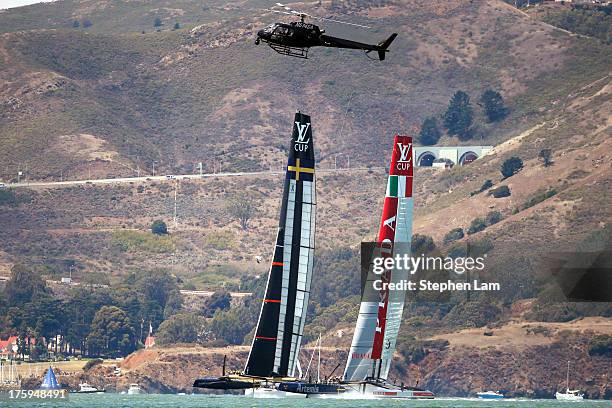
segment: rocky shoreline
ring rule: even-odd
[[[576,386],[586,393],[588,399],[612,399],[612,389],[607,381],[612,375],[610,358],[603,356],[589,356],[587,350],[587,340],[581,336],[573,335],[547,345],[534,346],[519,350],[493,348],[451,347],[440,350],[427,350],[427,355],[417,364],[407,364],[399,357],[390,374],[391,379],[431,390],[439,396],[471,397],[484,390],[502,390],[507,397],[554,398],[555,391],[564,387],[565,371],[558,368],[567,361],[567,356],[573,356]],[[115,367],[106,363],[96,365],[79,373],[57,373],[59,382],[71,389],[78,389],[79,383],[85,382],[110,392],[125,392],[131,383],[138,383],[146,393],[184,393],[203,392],[191,387],[195,378],[205,375],[219,375],[223,361],[223,355],[227,356],[228,371],[241,369],[248,354],[248,347],[207,348],[196,346],[182,346],[177,347],[140,350],[129,356],[119,364],[120,374],[116,374]],[[322,351],[322,373],[327,374],[339,363],[346,359],[346,349],[329,347]],[[36,387],[40,385],[38,381],[26,385]]]

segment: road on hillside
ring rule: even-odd
[[[201,174],[166,175],[158,176],[133,177],[119,178],[97,179],[74,180],[45,182],[46,181],[29,181],[17,183],[5,184],[5,188],[21,188],[44,187],[58,187],[79,185],[114,184],[159,181],[175,181],[193,179],[195,180],[203,178],[220,177],[240,177],[257,176],[280,175],[285,173],[284,169],[283,171],[236,172],[209,173]],[[355,172],[373,170],[381,170],[385,168],[381,167],[373,167],[367,168],[363,167],[361,168],[317,169],[317,173],[332,173]]]

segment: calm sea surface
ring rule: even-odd
[[[367,407],[378,408],[410,407],[423,408],[504,407],[520,408],[575,407],[612,407],[612,401],[604,401],[586,400],[582,402],[561,402],[554,400],[519,400],[489,401],[470,399],[440,399],[425,401],[397,400],[336,400],[288,398],[280,399],[256,399],[244,397],[193,395],[135,395],[102,394],[98,395],[71,395],[68,401],[0,401],[0,407],[29,407],[104,408],[108,407],[119,408],[226,408],[300,408],[304,407],[355,408]]]

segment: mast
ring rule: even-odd
[[[319,334],[318,343],[318,358],[317,377],[317,382],[320,383],[320,376],[321,358],[321,334]]]
[[[303,333],[310,290],[314,256],[315,216],[316,203],[315,188],[315,164],[312,131],[310,116],[297,112],[295,116],[285,181],[275,248],[268,277],[265,294],[250,353],[244,371],[246,375],[267,376],[294,376],[298,355]]]
[[[368,378],[387,379],[399,331],[405,300],[405,291],[387,289],[379,291],[373,289],[374,280],[380,280],[384,283],[396,283],[408,278],[408,270],[387,270],[380,275],[375,275],[370,267],[365,280],[358,318],[344,374],[344,381],[362,381]],[[410,248],[412,237],[412,186],[413,176],[412,153],[412,137],[395,135],[387,187],[377,242],[375,248],[375,255],[383,258],[406,254],[410,256]]]

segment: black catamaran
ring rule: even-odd
[[[306,316],[311,284],[314,256],[316,198],[315,193],[315,165],[312,130],[310,116],[297,112],[295,116],[277,235],[264,298],[255,334],[247,362],[243,372],[226,375],[224,363],[222,377],[206,377],[195,380],[193,387],[224,390],[256,388],[266,383],[272,383],[294,379]]]

